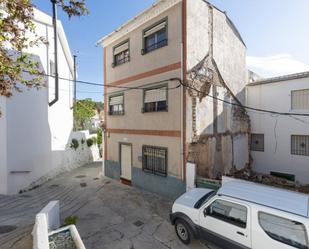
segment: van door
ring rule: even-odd
[[[250,210],[249,206],[232,201],[219,198],[215,200],[201,209],[199,216],[200,216],[200,224],[201,234],[204,239],[209,242],[214,244],[219,247],[223,249],[246,249],[251,248],[251,231]]]

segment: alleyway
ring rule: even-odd
[[[63,221],[65,217],[72,215],[78,216],[77,227],[79,231],[87,249],[97,249],[105,248],[118,249],[183,248],[208,248],[196,241],[189,247],[185,247],[177,238],[173,227],[169,224],[168,216],[172,203],[156,195],[144,192],[134,188],[126,186],[112,180],[99,178],[101,164],[91,164],[62,175],[34,190],[21,194],[13,196],[0,196],[0,226],[6,225],[15,226],[16,229],[10,233],[0,234],[0,244],[1,249],[11,248],[16,249],[28,249],[32,248],[32,242],[31,233],[35,216],[50,200],[60,200],[61,220]]]

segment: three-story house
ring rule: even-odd
[[[247,116],[241,105],[244,100],[243,90],[246,83],[247,73],[245,62],[246,48],[238,32],[226,14],[204,0],[159,0],[150,7],[99,41],[104,48],[104,106],[105,110],[104,175],[169,197],[174,197],[185,191],[186,162],[190,160],[197,164],[199,173],[209,177],[217,177],[212,172],[223,174],[235,167],[243,167],[249,162],[248,141],[249,126]],[[237,104],[235,108],[221,101],[207,98],[207,91],[215,94],[215,96]],[[234,159],[233,153],[243,154],[242,158]],[[233,146],[238,147],[233,151]]]

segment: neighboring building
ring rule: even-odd
[[[308,168],[309,164],[309,116],[293,116],[288,114],[296,113],[309,115],[309,72],[294,74],[285,76],[261,80],[248,84],[247,89],[247,105],[254,108],[269,110],[276,112],[287,113],[287,115],[280,115],[253,111],[249,111],[252,128],[251,143],[252,169],[257,172],[279,176],[298,181],[307,184],[309,183],[309,172]]]
[[[91,118],[91,128],[92,130],[96,130],[102,127],[102,125],[104,121],[104,112],[100,110],[96,109],[95,111],[95,115]]]
[[[48,104],[55,98],[55,79],[52,77],[45,77],[48,87],[44,87],[39,90],[33,89],[28,89],[22,86],[23,93],[14,92],[11,98],[0,98],[0,107],[3,114],[0,120],[0,194],[14,193],[45,176],[50,176],[62,170],[67,167],[71,167],[70,161],[65,155],[70,138],[73,124],[73,113],[72,109],[73,101],[73,85],[72,81],[59,79],[59,100],[51,106]],[[34,9],[34,22],[36,26],[36,33],[47,40],[49,44],[42,44],[38,47],[33,47],[25,51],[32,54],[34,59],[38,60],[42,69],[46,74],[51,75],[54,73],[54,50],[52,18],[41,11]],[[73,80],[73,62],[68,43],[61,23],[58,20],[58,51],[59,77]]]
[[[206,177],[216,177],[229,172],[234,168],[244,168],[249,162],[248,138],[249,130],[249,118],[241,106],[245,99],[244,88],[248,77],[245,63],[246,48],[238,32],[225,13],[203,0],[160,0],[110,34],[101,39],[98,43],[104,47],[105,117],[105,156],[104,171],[106,175],[148,190],[172,197],[176,196],[185,190],[186,161],[190,160],[197,164],[199,174]],[[235,103],[235,108],[218,100],[214,100],[179,84],[182,79],[184,84],[202,91],[209,92],[217,97]],[[105,85],[143,88],[126,90]]]

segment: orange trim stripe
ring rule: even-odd
[[[173,130],[144,130],[126,129],[107,129],[108,132],[113,133],[121,134],[138,135],[143,135],[156,136],[175,137],[181,137],[181,131]]]
[[[176,62],[178,63],[168,65],[163,67],[159,68],[149,71],[139,74],[129,77],[116,81],[107,84],[116,86],[119,85],[124,84],[129,82],[138,80],[152,76],[179,69],[181,68],[181,62]]]

